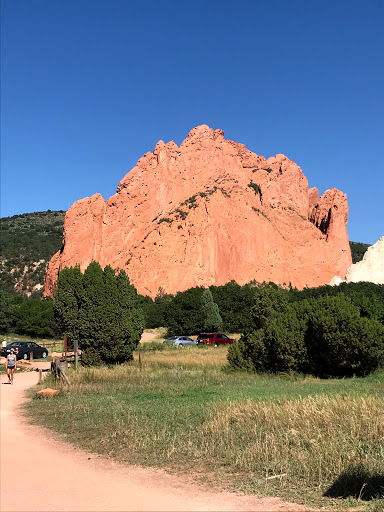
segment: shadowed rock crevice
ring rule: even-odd
[[[313,213],[312,211],[311,221],[322,233],[326,235],[328,231],[331,220],[332,211],[331,208],[322,216],[318,213],[318,210],[319,206],[315,206]]]

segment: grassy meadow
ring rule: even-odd
[[[227,347],[193,347],[140,352],[142,365],[140,370],[137,351],[133,362],[111,368],[84,368],[68,371],[71,387],[59,383],[62,392],[53,399],[40,399],[31,391],[32,400],[25,405],[32,422],[57,431],[67,440],[88,451],[106,455],[124,463],[160,467],[175,473],[189,473],[196,480],[223,488],[262,495],[271,495],[325,509],[338,509],[379,511],[384,509],[384,371],[361,379],[319,379],[289,375],[259,375],[231,371],[226,368]],[[55,387],[55,381],[49,376],[43,386]],[[141,348],[156,347],[157,338],[151,343],[141,344]]]

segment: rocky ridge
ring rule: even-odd
[[[153,151],[145,154],[119,184],[116,193],[106,201],[99,194],[77,201],[65,215],[63,247],[50,261],[45,284],[45,295],[50,295],[55,287],[58,274],[63,267],[79,264],[83,271],[93,259],[101,264],[124,269],[140,293],[155,297],[160,290],[173,293],[195,286],[220,285],[232,280],[242,284],[255,280],[259,282],[268,281],[300,287],[327,284],[335,274],[343,276],[352,263],[347,231],[348,207],[346,195],[337,189],[327,190],[320,198],[316,188],[308,189],[308,182],[299,166],[282,154],[267,159],[250,151],[243,144],[224,139],[224,132],[203,125],[193,129],[179,147],[173,141],[166,143],[159,141]]]

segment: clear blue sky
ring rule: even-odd
[[[383,150],[384,2],[378,0],[173,0],[2,0],[1,217],[36,211],[67,209],[78,199],[100,192],[106,199],[114,193],[118,183],[144,153],[152,150],[158,140],[181,142],[192,128],[202,123],[225,130],[225,137],[245,144],[251,150],[266,157],[283,153],[300,165],[312,186],[318,186],[320,193],[334,186],[347,193],[350,210],[348,229],[350,240],[373,243],[384,234],[383,211],[384,179]]]

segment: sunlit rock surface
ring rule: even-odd
[[[351,266],[348,270],[346,276],[346,281],[351,282],[368,281],[377,284],[384,284],[384,235],[375,244],[368,248],[362,260]]]
[[[63,248],[51,259],[45,285],[45,295],[52,295],[60,269],[78,264],[83,271],[92,260],[125,270],[140,293],[155,297],[160,290],[173,293],[195,286],[221,285],[233,280],[242,285],[253,280],[279,283],[300,288],[327,284],[334,275],[344,276],[352,262],[347,233],[348,206],[346,195],[336,189],[328,190],[320,197],[316,188],[308,189],[308,182],[299,166],[282,154],[267,159],[250,151],[243,144],[224,139],[224,132],[202,125],[193,129],[179,147],[173,142],[159,141],[153,151],[145,154],[119,184],[116,193],[106,201],[100,194],[77,201],[68,211],[65,218]]]

